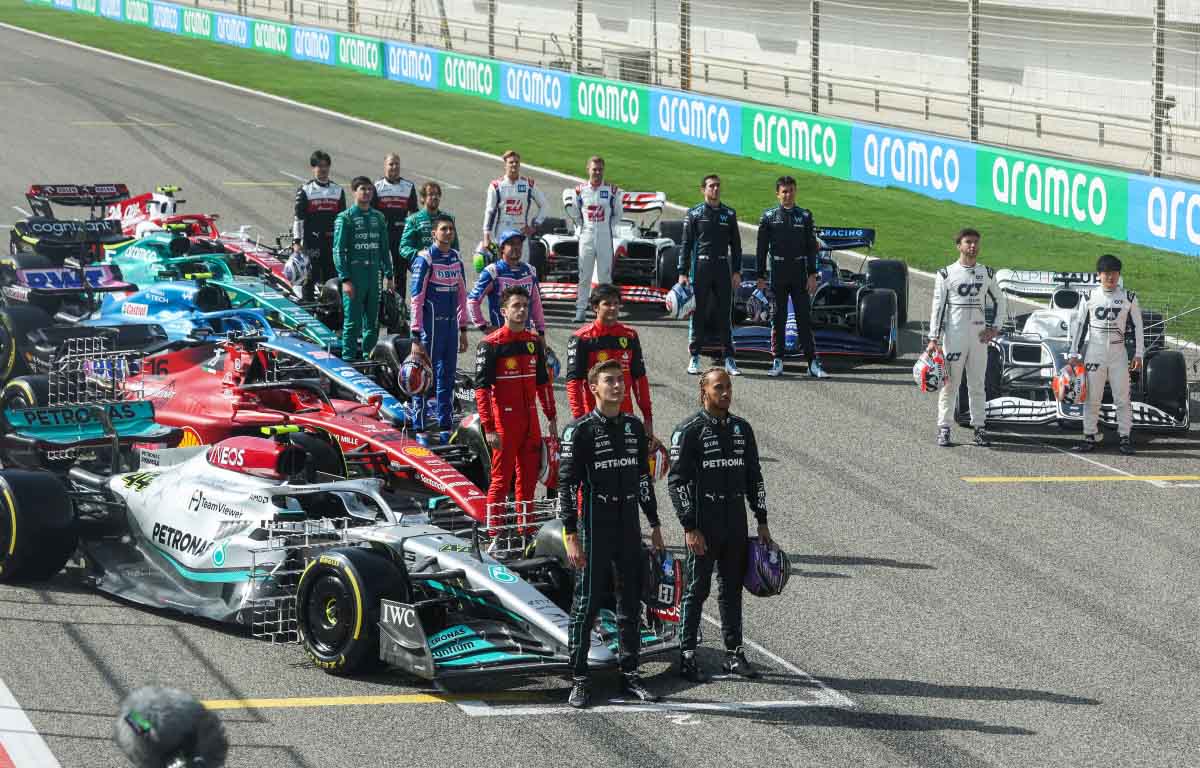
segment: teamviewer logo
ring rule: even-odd
[[[199,511],[203,500],[203,491],[199,490],[194,491],[191,497],[188,507],[190,511]]]

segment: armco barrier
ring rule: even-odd
[[[572,74],[314,28],[298,27],[149,0],[26,0],[34,4],[148,26],[163,31],[335,66],[420,87],[456,92],[564,118],[588,122],[876,186],[890,186],[1035,221],[1189,255],[1200,255],[1200,185],[1154,178],[954,140],[634,84]]]

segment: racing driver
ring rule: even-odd
[[[535,232],[535,227],[542,222],[546,208],[545,198],[541,191],[535,188],[534,180],[520,175],[521,157],[515,150],[508,150],[502,156],[505,166],[505,175],[489,183],[486,194],[483,233],[485,247],[490,247],[503,231],[515,228],[528,238]],[[522,246],[522,260],[528,263],[529,255],[527,238]],[[535,218],[531,209],[534,204],[538,210]]]
[[[620,364],[623,374],[623,394],[620,411],[627,414],[633,414],[633,398],[637,401],[652,449],[658,442],[654,436],[650,390],[639,337],[635,329],[618,322],[621,306],[620,289],[610,284],[601,284],[591,293],[590,302],[596,315],[595,321],[576,330],[570,338],[567,347],[566,386],[571,413],[574,418],[580,418],[596,408],[596,402],[588,381],[588,372],[599,362],[615,360]]]
[[[621,412],[625,374],[618,362],[611,359],[595,364],[588,372],[588,385],[598,407],[572,422],[563,433],[559,474],[558,517],[562,520],[568,560],[578,570],[568,632],[568,650],[574,681],[567,703],[579,709],[591,703],[587,663],[596,611],[606,603],[605,597],[615,592],[619,656],[625,695],[643,702],[654,702],[660,698],[644,687],[638,674],[639,620],[642,572],[645,566],[640,537],[639,505],[650,523],[652,544],[660,553],[664,548],[656,501],[649,474],[647,436],[639,420]]]
[[[334,224],[337,215],[346,208],[346,200],[343,188],[330,180],[331,157],[327,152],[317,149],[310,156],[313,178],[300,186],[295,197],[293,231],[293,252],[305,251],[308,257],[311,273],[309,281],[303,286],[303,299],[311,302],[320,286],[335,275],[332,259],[332,244]]]
[[[689,346],[691,361],[687,370],[689,374],[700,374],[700,351],[707,340],[709,320],[716,325],[726,371],[732,376],[741,375],[733,358],[731,306],[733,289],[739,284],[742,254],[739,229],[735,211],[720,202],[721,180],[716,174],[708,174],[702,181],[703,202],[689,210],[684,220],[683,244],[679,251],[678,262],[679,284],[693,283],[695,310],[691,320]]]
[[[370,206],[376,189],[368,177],[359,176],[352,180],[351,187],[356,205],[338,215],[335,221],[333,243],[333,258],[342,293],[343,321],[343,358],[349,361],[359,359],[373,350],[378,339],[379,325],[380,275],[384,276],[384,290],[390,290],[393,283],[392,262],[389,253],[389,229],[384,215]]]
[[[1074,449],[1079,452],[1091,452],[1096,448],[1099,414],[1106,381],[1110,385],[1118,423],[1119,449],[1122,454],[1131,455],[1135,453],[1131,435],[1132,421],[1129,372],[1141,370],[1144,356],[1144,332],[1141,311],[1134,293],[1119,287],[1123,263],[1116,257],[1105,253],[1097,261],[1100,285],[1078,304],[1069,360],[1077,363],[1082,356],[1087,373],[1087,394],[1083,409],[1083,440]],[[1126,329],[1131,321],[1134,329],[1135,351],[1133,361],[1128,359],[1125,343]]]
[[[587,163],[588,182],[574,187],[575,205],[567,210],[572,216],[578,236],[578,278],[575,323],[583,322],[592,286],[593,276],[598,284],[612,284],[615,229],[620,220],[622,208],[621,191],[613,185],[603,183],[605,163],[601,156],[592,156]]]
[[[443,191],[438,183],[431,181],[426,181],[419,190],[421,210],[414,214],[406,217],[400,247],[400,256],[407,268],[411,268],[412,263],[418,255],[432,244],[432,222],[438,215],[447,217],[454,223],[454,216],[439,209]],[[456,232],[451,244],[453,250],[459,250],[459,241]]]
[[[530,264],[521,261],[522,245],[525,236],[513,228],[502,233],[499,240],[501,260],[487,265],[479,274],[476,284],[468,295],[467,306],[469,318],[472,324],[486,333],[494,331],[504,322],[500,313],[498,298],[509,285],[524,285],[530,296],[529,321],[540,337],[545,335],[545,321],[536,271]],[[485,318],[481,304],[486,295],[488,302],[488,313]]]
[[[467,327],[465,271],[457,250],[453,249],[454,223],[448,216],[440,215],[433,220],[433,244],[416,258],[412,265],[411,296],[411,328],[413,352],[430,360],[433,368],[437,402],[436,417],[442,431],[451,429],[453,422],[453,399],[457,354],[467,350]]]
[[[530,300],[529,293],[523,285],[510,285],[503,290],[500,299],[504,325],[486,336],[477,347],[475,380],[477,409],[487,442],[493,453],[487,498],[488,530],[493,536],[502,518],[501,506],[506,502],[515,470],[516,482],[515,499],[522,533],[532,532],[527,506],[533,499],[541,458],[541,429],[537,414],[538,401],[549,423],[550,434],[557,435],[557,412],[542,340],[526,328]]]
[[[375,191],[372,206],[382,212],[388,224],[388,236],[390,256],[392,260],[395,283],[401,291],[405,290],[407,262],[401,258],[401,243],[407,217],[419,210],[415,183],[400,176],[400,156],[396,153],[389,153],[385,159],[385,175],[374,182]]]
[[[980,241],[979,231],[965,227],[955,236],[959,259],[936,274],[927,352],[941,350],[946,362],[947,382],[938,397],[938,427],[937,446],[951,446],[951,427],[961,382],[965,374],[975,446],[986,447],[991,444],[985,428],[986,418],[985,377],[989,342],[1001,334],[999,329],[1008,313],[1005,295],[995,286],[993,270],[977,263]],[[989,325],[985,317],[986,301],[989,297],[995,305],[994,321]]]

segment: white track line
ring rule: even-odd
[[[1035,437],[1028,435],[1006,431],[997,433],[1016,438],[1031,440],[1037,444],[1063,454],[1074,459],[1089,463],[1113,473],[1133,478],[1137,476],[1133,473],[1111,466],[1093,458],[1043,442]],[[1140,480],[1158,488],[1169,488],[1173,485],[1165,480]]]
[[[18,212],[27,217],[31,217],[32,214],[20,207],[13,205],[12,209]]]
[[[300,182],[303,184],[310,180],[310,178],[306,178],[289,172],[284,170],[278,171],[283,175]]]
[[[61,768],[60,764],[54,756],[45,741],[37,731],[4,682],[0,679],[0,745],[7,754],[15,768]]]

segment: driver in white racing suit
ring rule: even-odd
[[[511,228],[521,232],[525,239],[522,246],[522,262],[529,262],[529,240],[545,217],[546,201],[544,196],[531,179],[520,175],[521,157],[515,150],[508,150],[502,155],[505,165],[505,175],[490,182],[486,193],[483,235],[485,245],[489,247],[499,239],[499,234]],[[535,217],[532,208],[536,204],[537,213]]]
[[[1087,394],[1083,409],[1083,441],[1073,448],[1078,452],[1092,452],[1096,446],[1101,403],[1106,381],[1111,388],[1120,438],[1119,449],[1122,454],[1131,455],[1136,452],[1131,438],[1132,420],[1129,372],[1142,369],[1144,353],[1143,319],[1135,294],[1119,286],[1122,264],[1117,257],[1106,254],[1098,258],[1097,267],[1101,285],[1080,302],[1076,310],[1069,361],[1083,360],[1087,378]],[[1133,361],[1129,360],[1125,344],[1126,329],[1131,320],[1134,328],[1135,350]]]
[[[977,263],[980,235],[975,229],[963,228],[955,238],[960,257],[958,261],[938,271],[935,281],[928,349],[931,353],[940,348],[946,361],[947,383],[939,393],[937,445],[945,447],[951,445],[950,431],[962,379],[965,371],[975,446],[986,447],[991,444],[985,429],[986,411],[985,379],[989,342],[1000,334],[999,329],[1008,312],[1005,297],[995,284],[993,270]],[[997,308],[992,323],[987,322],[985,312],[988,297]]]
[[[574,187],[574,205],[568,208],[578,235],[578,278],[575,323],[583,322],[590,298],[593,276],[597,284],[611,284],[614,256],[614,235],[622,213],[621,192],[615,185],[603,183],[605,161],[599,156],[593,156],[588,160],[587,171],[589,182]]]

